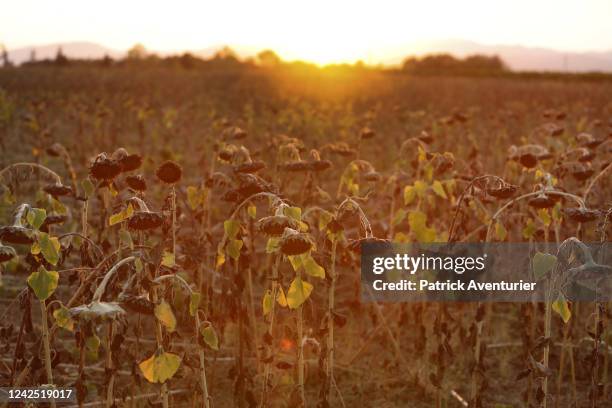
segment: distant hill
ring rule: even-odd
[[[516,45],[486,45],[470,41],[458,40],[438,40],[411,43],[389,49],[372,50],[366,61],[371,64],[400,65],[407,56],[415,56],[437,53],[448,53],[458,57],[463,57],[474,54],[497,55],[513,70],[520,71],[555,71],[584,72],[593,71],[612,72],[612,50],[608,52],[564,52],[543,48],[534,48]],[[35,50],[37,59],[54,58],[60,45],[66,57],[79,59],[94,58],[101,58],[108,55],[114,58],[120,58],[125,55],[125,51],[114,50],[98,44],[89,42],[73,42],[69,43],[42,45],[9,50],[9,58],[15,63],[20,64],[30,59],[31,51]],[[260,50],[253,47],[236,45],[231,47],[240,58],[250,57],[257,54]],[[192,51],[194,55],[204,58],[211,58],[223,46],[214,46]],[[162,56],[166,56],[177,52],[150,50]]]
[[[612,72],[612,50],[608,52],[564,52],[543,48],[535,48],[516,45],[485,45],[474,42],[461,40],[443,40],[439,41],[427,41],[409,44],[384,53],[394,57],[382,59],[382,63],[388,65],[398,65],[402,63],[407,53],[415,55],[422,55],[434,53],[449,53],[457,57],[463,57],[474,54],[497,55],[513,70],[520,71],[558,71],[581,72],[595,71]]]
[[[33,50],[37,60],[52,59],[56,56],[58,48],[61,47],[63,54],[69,58],[78,59],[97,59],[102,58],[106,55],[115,58],[122,57],[125,53],[111,49],[95,43],[87,42],[69,42],[71,43],[52,44],[20,48],[9,50],[9,58],[13,63],[18,64],[29,61]]]

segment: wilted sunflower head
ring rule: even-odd
[[[442,154],[435,154],[432,159],[432,163],[434,167],[434,175],[440,175],[454,167],[455,161],[454,155],[450,152],[445,152]]]
[[[583,132],[576,135],[576,141],[577,141],[579,145],[589,148],[595,148],[600,145],[603,141],[602,139],[597,139],[592,135],[588,133]]]
[[[556,137],[562,135],[565,129],[562,125],[553,122],[549,122],[542,125],[539,130],[542,133],[548,136],[551,136]]]
[[[49,156],[55,157],[59,157],[67,153],[66,148],[65,150],[64,146],[59,143],[53,143],[51,146],[47,147],[46,152]]]
[[[121,147],[117,149],[112,153],[111,158],[112,159],[118,162],[123,159],[123,158],[128,156],[128,153],[126,149],[122,147]]]
[[[280,240],[280,244],[281,252],[285,255],[289,256],[302,254],[308,252],[313,246],[312,240],[308,234],[300,232],[290,228],[286,228]]]
[[[130,217],[127,224],[129,229],[140,231],[149,230],[154,229],[160,227],[163,222],[163,218],[160,213],[145,211],[137,211]]]
[[[12,259],[16,256],[16,252],[14,248],[10,246],[3,245],[1,241],[0,244],[0,263],[9,261]]]
[[[238,164],[236,164],[232,166],[232,170],[236,173],[254,173],[265,168],[266,166],[264,162],[262,161],[253,161],[244,163]]]
[[[593,221],[597,219],[601,215],[600,211],[583,207],[579,207],[577,208],[569,208],[563,209],[563,212],[573,221],[581,223]]]
[[[320,172],[328,169],[332,167],[332,165],[331,161],[327,160],[310,160],[309,162],[308,160],[309,170],[315,172]]]
[[[297,223],[293,218],[282,215],[274,215],[272,216],[264,217],[257,222],[257,228],[261,231],[267,235],[272,236],[278,236],[282,235],[286,228],[296,229],[299,227]]]
[[[367,172],[366,172],[363,177],[365,178],[363,179],[369,182],[380,182],[378,181],[382,180],[382,175],[376,171],[372,170]]]
[[[128,186],[134,190],[139,191],[145,191],[147,188],[146,182],[143,176],[141,175],[128,175],[125,180]]]
[[[224,130],[223,135],[224,138],[237,140],[245,138],[247,136],[247,132],[241,128],[237,126],[231,126]]]
[[[93,161],[90,166],[89,170],[91,177],[98,180],[111,181],[121,173],[122,169],[121,165],[116,161],[112,159],[107,157],[106,153],[99,153]]]
[[[119,299],[124,306],[131,311],[142,314],[147,315],[154,315],[155,304],[149,300],[147,296],[135,296],[127,295]]]
[[[156,176],[163,182],[169,184],[175,184],[181,179],[182,175],[182,168],[176,163],[172,161],[166,161],[160,165],[156,171]]]
[[[56,184],[50,184],[43,187],[43,191],[44,191],[49,194],[55,198],[62,196],[64,196],[71,195],[73,192],[72,187],[63,185],[64,184],[58,183],[54,183]]]
[[[531,168],[535,167],[538,161],[548,159],[552,157],[548,149],[543,146],[535,144],[530,144],[524,145],[518,147],[513,145],[508,150],[508,158],[511,160],[517,161],[522,164],[526,168]]]
[[[518,191],[518,187],[519,186],[504,182],[499,185],[492,187],[486,187],[486,193],[498,199],[507,199],[512,197]]]
[[[34,233],[31,229],[18,225],[13,225],[11,226],[6,226],[0,227],[0,240],[14,244],[19,244],[28,245],[34,243]]]
[[[555,205],[556,201],[552,196],[544,193],[542,193],[528,201],[528,205],[535,208],[542,209],[547,208],[551,208]]]
[[[364,140],[370,139],[375,137],[376,133],[370,128],[366,126],[367,127],[362,128],[360,132],[360,138]]]
[[[142,163],[142,157],[137,154],[128,154],[117,161],[121,164],[122,172],[127,172],[136,170],[141,167]]]
[[[53,225],[64,223],[68,218],[68,216],[63,214],[59,214],[55,213],[55,214],[48,214],[40,228],[41,230],[45,230],[48,229],[48,226]]]
[[[125,310],[116,302],[108,302],[94,301],[89,304],[75,307],[69,309],[69,315],[76,320],[82,322],[97,322],[114,321],[125,316],[126,314]]]
[[[574,178],[579,181],[584,181],[591,177],[594,173],[594,169],[592,167],[590,163],[577,163],[577,165],[572,167],[571,173]]]
[[[281,165],[280,164],[280,169],[285,171],[288,172],[305,172],[310,171],[310,167],[308,162],[304,160],[296,160],[298,161],[293,161],[285,163]]]

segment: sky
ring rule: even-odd
[[[82,0],[0,0],[0,41],[9,49],[62,42],[85,41],[94,42],[118,50],[126,50],[136,43],[143,43],[147,49],[161,51],[200,50],[225,44],[258,49],[272,48],[284,59],[301,59],[319,63],[366,60],[399,50],[409,54],[411,44],[429,40],[448,39],[468,40],[491,45],[505,44],[543,47],[566,51],[597,51],[612,50],[612,0],[399,0],[353,1],[335,0],[280,1],[262,0],[167,0],[162,2],[127,0],[86,1]]]

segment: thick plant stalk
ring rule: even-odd
[[[88,199],[83,202],[82,209],[82,235],[87,238],[88,228],[88,207],[89,199]]]
[[[174,185],[172,187],[171,196],[171,200],[172,222],[172,252],[173,256],[176,256],[176,193]]]
[[[162,404],[163,408],[168,408],[169,406],[168,389],[165,381],[161,386],[161,390]],[[158,348],[162,347],[163,343],[163,337],[161,324],[159,319],[155,319],[156,321],[156,339]],[[157,292],[157,288],[153,287],[151,290],[151,298],[152,302],[156,304],[158,300]]]
[[[210,398],[208,392],[206,375],[205,368],[205,358],[204,351],[203,347],[198,347],[198,352],[200,367],[200,380],[202,392],[202,396],[205,408],[210,408]],[[196,339],[196,343],[198,345],[197,338],[199,336],[201,323],[199,317],[199,315],[196,310],[195,317],[195,324],[196,334],[195,332]]]
[[[301,407],[306,405],[304,381],[304,353],[303,330],[303,305],[300,305],[297,310],[297,338],[298,342],[297,346],[298,354],[298,385],[300,393]],[[298,277],[302,274],[298,273]]]
[[[84,376],[85,354],[85,348],[84,343],[85,339],[82,330],[79,330],[79,353],[78,380],[77,384],[83,387]],[[79,398],[79,408],[83,408],[84,402],[84,398]]]
[[[200,380],[203,400],[205,408],[210,408],[211,403],[211,399],[208,392],[205,368],[205,356],[203,347],[198,347],[198,353],[200,365]],[[163,275],[155,279],[156,284],[163,281],[163,280],[172,279],[177,281],[189,294],[190,296],[194,293],[189,285],[181,276],[169,274],[171,275]],[[200,335],[201,323],[198,311],[197,309],[194,317],[195,321],[195,341],[198,345],[198,338]]]
[[[559,366],[559,370],[557,380],[557,384],[555,404],[555,408],[559,407],[559,400],[561,393],[561,387],[563,380],[565,365],[566,354],[569,354],[568,345],[568,339],[570,330],[570,326],[568,323],[564,328],[562,345]]]
[[[110,373],[110,377],[108,381],[107,387],[107,391],[106,408],[112,408],[114,401],[114,385],[115,377],[113,368],[112,355],[112,351],[113,325],[112,321],[108,323],[107,345],[106,366]]]
[[[273,265],[272,278],[272,304],[271,309],[269,313],[270,317],[268,329],[268,336],[272,339],[273,334],[275,311],[276,298],[278,290],[278,271],[280,263],[281,256],[277,255]],[[262,389],[261,401],[260,406],[263,407],[266,405],[267,401],[268,383],[270,372],[270,363],[266,362],[264,366],[264,371]]]
[[[48,384],[53,385],[53,378],[51,362],[51,357],[49,335],[49,331],[47,317],[47,309],[46,304],[44,300],[40,300],[40,304],[42,321],[42,338],[44,350],[44,359],[46,376]],[[55,408],[56,404],[53,398],[50,403],[51,407]]]
[[[590,393],[591,397],[591,407],[595,408],[598,406],[599,392],[598,386],[599,382],[598,380],[599,362],[599,348],[601,340],[602,330],[601,318],[603,305],[597,302],[596,301],[594,315],[595,319],[594,324],[595,328],[594,349],[592,353],[591,383],[590,385],[591,389]]]
[[[474,406],[477,406],[477,401],[480,397],[480,388],[477,383],[477,375],[478,369],[481,363],[481,344],[482,332],[485,318],[484,313],[486,309],[483,304],[479,302],[476,307],[476,335],[474,349],[474,355],[475,365],[474,369],[472,373],[471,382],[471,401]]]
[[[331,388],[334,380],[334,319],[335,297],[335,288],[337,276],[336,275],[335,265],[336,257],[337,241],[334,239],[332,243],[331,256],[331,264],[330,273],[331,281],[329,289],[328,298],[329,307],[328,324],[327,353],[328,353],[327,360],[327,380],[328,384],[327,388],[328,392],[331,392]]]
[[[552,304],[550,297],[550,291],[546,302],[545,309],[545,331],[544,335],[547,340],[551,336]],[[547,408],[548,390],[548,378],[546,375],[543,379],[542,388],[543,394],[544,392],[543,408]],[[547,342],[544,348],[544,356],[543,363],[546,368],[550,367],[549,366],[549,362],[550,346]]]

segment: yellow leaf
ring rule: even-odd
[[[59,260],[60,256],[60,250],[61,246],[58,237],[50,237],[48,234],[40,232],[38,242],[40,246],[40,251],[46,260],[52,265],[56,265]]]
[[[251,219],[255,219],[256,218],[257,210],[256,206],[252,204],[249,204],[247,211],[248,214]]]
[[[205,201],[205,195],[206,195],[204,190],[200,190],[197,186],[187,186],[187,199],[189,206],[191,210],[195,210],[199,207],[203,205]]]
[[[139,363],[139,367],[144,377],[151,383],[163,383],[175,375],[180,365],[181,361],[180,357],[178,355],[171,353],[164,352],[160,353],[156,353],[148,359]]]
[[[413,202],[416,197],[416,191],[414,187],[414,186],[409,185],[404,188],[404,203],[405,205],[409,205]]]
[[[414,188],[417,195],[421,198],[423,198],[425,194],[427,189],[427,185],[424,181],[420,180],[416,180],[414,183]]]
[[[310,295],[313,289],[313,285],[303,280],[298,276],[292,282],[287,293],[286,299],[288,306],[292,309],[296,309],[302,305],[306,301]]]
[[[318,224],[318,228],[322,231],[325,230],[327,226],[332,219],[332,214],[326,211],[324,211],[320,213]]]
[[[407,214],[406,210],[403,209],[403,208],[399,208],[401,209],[398,209],[394,216],[392,220],[392,225],[395,226],[400,224],[405,218]]]
[[[535,224],[532,219],[528,219],[527,224],[523,229],[522,234],[525,239],[529,239],[533,237],[536,231],[536,227]]]
[[[201,294],[198,292],[194,292],[190,294],[189,312],[192,317],[196,314],[201,301]]]
[[[42,266],[40,266],[37,272],[33,272],[27,279],[28,284],[33,290],[38,299],[43,301],[50,297],[57,287],[59,278],[59,273],[55,271],[48,271]]]
[[[243,246],[243,240],[231,239],[227,244],[227,252],[232,259],[237,260],[240,256],[240,251]]]
[[[288,306],[288,302],[284,292],[283,288],[279,286],[279,290],[277,295],[277,299],[276,299],[278,303],[281,307],[286,307]]]
[[[426,161],[427,159],[427,155],[424,149],[419,145],[418,148],[418,161],[421,162]]]
[[[167,330],[167,331],[171,332],[175,331],[176,327],[176,319],[170,305],[163,299],[159,305],[155,306],[154,313],[157,318]]]
[[[210,348],[214,350],[218,350],[219,349],[218,344],[218,338],[216,332],[212,326],[208,325],[203,327],[200,330],[201,335],[202,335],[205,342]]]
[[[300,268],[302,265],[302,260],[301,255],[296,255],[292,256],[288,256],[288,258],[293,268],[293,270],[297,272]]]
[[[74,320],[70,317],[68,309],[63,305],[53,311],[53,316],[55,319],[58,326],[67,330],[72,331],[74,330],[74,324],[75,324]]]
[[[234,220],[227,220],[225,221],[224,222],[224,230],[227,237],[231,239],[234,239],[238,233],[240,229],[240,224],[238,221]]]
[[[441,182],[437,180],[435,180],[432,185],[432,189],[436,195],[437,194],[440,197],[446,199],[448,198],[445,191],[443,186]]]
[[[436,239],[436,231],[432,228],[427,227],[426,223],[427,219],[426,214],[420,211],[411,211],[408,216],[409,223],[411,231],[413,232],[419,242],[434,242]]]
[[[225,253],[222,247],[220,246],[223,244],[219,244],[218,251],[217,250],[216,265],[215,263],[216,269],[217,269],[221,267],[225,262],[226,260]]]
[[[301,217],[302,211],[300,207],[284,207],[283,211],[285,216],[292,218],[297,221],[301,221]]]
[[[93,335],[86,338],[85,343],[85,347],[88,352],[88,356],[93,359],[96,360],[98,359],[98,351],[101,343],[100,339],[97,335],[93,334]]]
[[[323,279],[325,278],[325,269],[316,262],[310,253],[299,255],[302,259],[302,264],[306,273],[311,276]]]
[[[538,211],[538,215],[540,219],[546,227],[550,226],[551,222],[551,217],[549,213],[548,209],[539,209]]]
[[[273,253],[278,251],[280,247],[280,238],[278,237],[270,237],[267,242],[266,247],[266,253]]]
[[[35,229],[39,229],[44,222],[47,216],[45,209],[36,208],[32,208],[28,210],[26,218],[27,222]]]
[[[264,316],[268,315],[271,311],[272,310],[273,302],[271,291],[271,290],[268,289],[264,295],[262,303],[263,309],[263,314]]]
[[[568,323],[571,317],[571,312],[567,301],[564,296],[560,293],[557,299],[552,305],[552,309],[557,313],[558,313],[564,322],[564,323]]]
[[[162,257],[161,265],[164,266],[171,268],[175,265],[175,255],[171,252],[167,250],[164,250]]]
[[[132,206],[130,202],[126,208],[118,213],[114,214],[109,217],[109,226],[112,226],[122,222],[128,219],[133,215],[134,211]]]

